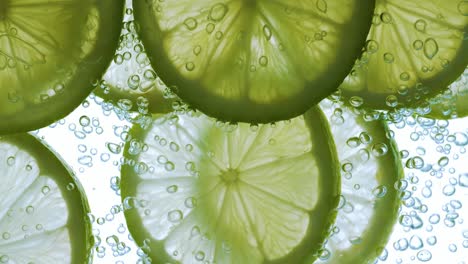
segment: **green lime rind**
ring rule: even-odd
[[[39,258],[53,262],[78,264],[87,263],[92,260],[91,248],[94,244],[91,225],[87,216],[90,211],[88,203],[82,187],[72,172],[54,152],[34,137],[28,134],[15,134],[17,135],[0,136],[0,153],[6,160],[3,166],[16,166],[17,171],[22,166],[31,166],[29,170],[38,173],[35,179],[22,179],[22,174],[17,174],[14,180],[21,185],[12,186],[8,184],[16,184],[8,178],[8,168],[1,169],[5,173],[0,179],[3,186],[7,185],[7,191],[2,195],[9,195],[9,191],[16,195],[22,194],[14,204],[9,204],[10,211],[7,218],[14,217],[17,213],[22,218],[11,221],[5,218],[5,214],[0,219],[0,233],[11,232],[11,239],[15,239],[17,232],[24,232],[24,237],[13,242],[13,246],[8,244],[3,236],[4,241],[0,243],[0,257],[5,255],[12,261],[33,261]],[[49,241],[41,242],[41,235],[50,236],[56,229],[51,228],[52,222],[56,228],[62,229],[66,227],[68,236],[65,241],[70,246],[61,244],[63,237],[53,239],[51,246]],[[28,200],[32,204],[38,200],[42,201],[37,208],[28,213],[28,208],[24,211],[17,212],[14,207],[17,202],[21,204]],[[40,217],[41,228],[24,225],[23,222],[34,222],[35,217]],[[65,214],[67,219],[63,226],[55,226],[57,219],[62,219]],[[34,235],[34,240],[21,244],[20,241],[30,235]],[[8,256],[6,250],[16,247],[15,255]],[[49,183],[36,191],[36,185],[40,182]],[[30,180],[34,180],[27,190],[22,190]],[[25,193],[37,196],[31,198],[24,197]],[[5,229],[2,223],[14,229]],[[71,251],[71,256],[66,253],[68,247]],[[28,252],[36,254],[28,257]],[[3,197],[1,201],[5,202],[7,197]],[[48,251],[43,248],[49,246]],[[47,180],[41,180],[44,176]],[[44,199],[38,196],[46,196]],[[39,209],[47,210],[41,212]]]
[[[389,138],[389,132],[386,122],[381,120],[365,121],[362,115],[355,114],[347,107],[329,100],[324,100],[320,105],[328,119],[336,145],[342,168],[342,198],[335,225],[338,231],[330,236],[325,247],[329,252],[315,263],[335,263],[339,264],[356,263],[372,263],[379,256],[386,245],[398,216],[398,210],[401,203],[398,193],[394,186],[396,182],[403,178],[404,173],[396,143],[393,139]],[[359,185],[359,189],[354,188]]]
[[[141,27],[140,34],[152,64],[163,81],[186,103],[208,115],[224,121],[258,123],[267,123],[280,120],[286,120],[303,114],[311,107],[336,90],[351,69],[354,62],[360,54],[371,23],[374,1],[338,1],[332,2],[320,1],[224,1],[218,2],[198,0],[182,7],[181,2],[139,1],[134,2],[135,18]]]
[[[393,0],[377,0],[374,17],[363,54],[339,88],[345,101],[350,101],[353,106],[362,106],[368,108],[387,110],[397,107],[403,107],[412,108],[421,106],[429,99],[439,94],[462,74],[468,63],[468,43],[465,37],[468,33],[468,18],[463,9],[464,1],[454,0],[445,1],[437,0],[426,1],[414,0],[399,3]]]
[[[168,92],[172,95],[169,89],[159,78],[151,66],[137,31],[138,26],[133,19],[133,11],[130,0],[126,2],[126,12],[121,33],[118,47],[109,67],[103,77],[101,81],[94,90],[94,94],[102,98],[106,101],[117,105],[124,100],[126,105],[129,105],[128,100],[132,105],[131,111],[143,111],[151,113],[167,113],[173,110],[172,106],[173,100],[169,98]]]
[[[430,102],[431,110],[428,114],[424,115],[431,118],[440,119],[451,119],[462,118],[468,116],[468,68],[466,68],[464,72],[456,81],[451,84],[447,90],[443,93],[428,101]]]
[[[237,229],[233,232],[228,223],[218,223],[222,232],[212,232],[210,222],[216,215],[209,205],[210,199],[201,197],[192,211],[180,208],[183,212],[183,220],[168,229],[159,216],[168,214],[165,210],[174,209],[167,203],[182,201],[182,206],[187,206],[184,195],[182,200],[179,194],[186,195],[187,189],[194,188],[209,195],[216,193],[216,189],[206,192],[213,183],[209,178],[191,178],[178,182],[178,189],[172,189],[174,200],[167,200],[167,193],[161,192],[158,200],[140,190],[150,191],[158,189],[170,192],[173,187],[169,181],[163,186],[154,183],[157,177],[164,177],[168,180],[178,178],[166,175],[183,175],[178,169],[188,166],[184,159],[176,160],[177,155],[170,148],[171,142],[177,142],[180,147],[179,153],[186,151],[186,155],[198,158],[200,154],[211,155],[197,148],[197,144],[201,142],[213,147],[216,153],[224,150],[229,151],[217,141],[218,136],[228,132],[216,127],[216,123],[205,117],[195,122],[188,117],[173,118],[169,115],[155,119],[149,129],[145,130],[135,125],[130,132],[133,139],[127,143],[124,153],[125,163],[121,171],[121,191],[123,203],[126,208],[125,215],[129,230],[138,245],[143,248],[154,263],[178,262],[185,263],[197,257],[197,250],[210,249],[203,254],[204,260],[231,263],[238,261],[246,261],[252,263],[312,263],[317,257],[317,253],[328,234],[336,216],[335,209],[339,199],[339,175],[334,143],[331,139],[323,114],[315,107],[304,116],[313,144],[311,153],[320,172],[317,189],[321,192],[314,198],[317,202],[312,210],[308,213],[310,221],[300,243],[291,248],[287,255],[282,257],[271,253],[271,259],[268,260],[251,252],[258,252],[247,240],[243,239],[243,232]],[[157,133],[159,143],[167,144],[167,151],[155,151],[153,161],[159,160],[163,154],[173,164],[175,169],[173,173],[166,172],[147,159],[155,146],[152,141],[156,136],[153,130],[160,131],[168,130],[168,133]],[[232,132],[246,141],[238,147],[248,146],[249,137],[242,134],[247,130],[252,133],[247,124],[240,124]],[[206,156],[202,156],[198,163],[192,164],[196,168],[203,167],[200,171],[200,176],[205,171],[211,172],[205,163]],[[223,255],[223,242],[227,238],[233,240],[227,255]],[[293,148],[303,148],[306,142],[292,141]],[[268,158],[269,154],[264,155],[251,155],[249,159]],[[267,128],[259,126],[258,133],[269,133]],[[187,229],[193,222],[198,223],[199,229]],[[288,146],[284,145],[283,155],[288,155]],[[182,142],[199,142],[191,147]],[[232,154],[233,162],[243,157]],[[275,144],[282,144],[279,137]],[[161,228],[154,229],[154,222]],[[190,126],[190,132],[184,130]],[[240,224],[234,220],[233,225]],[[278,124],[279,128],[285,124]],[[200,233],[204,236],[195,236]],[[277,250],[283,250],[281,246]]]
[[[99,1],[66,1],[49,5],[44,2],[44,8],[49,8],[48,11],[38,13],[40,6],[16,6],[14,2],[7,4],[6,19],[0,19],[0,32],[17,25],[18,30],[17,37],[2,35],[0,46],[8,46],[12,50],[4,50],[1,54],[11,57],[8,63],[17,63],[16,68],[5,68],[0,71],[0,77],[3,83],[0,93],[0,134],[10,134],[34,130],[52,123],[64,117],[77,107],[91,92],[95,83],[99,80],[110,62],[117,46],[122,21],[124,0],[105,0]],[[56,46],[63,47],[65,53],[58,53]],[[64,16],[72,8],[74,16]],[[33,27],[24,17],[36,23]],[[53,22],[55,26],[46,26]],[[54,34],[58,30],[61,34]],[[0,58],[0,65],[4,60]],[[30,35],[35,37],[28,39]],[[48,16],[43,15],[48,12]]]

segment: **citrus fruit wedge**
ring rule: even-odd
[[[111,60],[118,42],[123,12],[123,0],[56,0],[52,1],[42,0],[33,1],[25,0],[10,0],[0,2],[0,134],[8,134],[33,130],[49,124],[65,116],[80,104],[85,97],[92,91],[93,83],[100,79]]]
[[[468,68],[465,68],[464,73],[454,82],[453,82],[445,92],[429,100],[431,108],[431,110],[426,116],[438,119],[445,119],[460,118],[468,116]]]
[[[92,243],[91,227],[87,220],[88,204],[81,191],[81,187],[70,172],[52,152],[29,134],[20,134],[13,136],[0,136],[0,259],[0,263],[88,263],[90,250]]]
[[[273,125],[251,126],[245,123],[223,126],[204,115],[178,115],[176,119],[168,115],[155,120],[148,130],[144,130],[134,127],[132,132],[133,140],[127,144],[125,155],[128,164],[122,168],[121,188],[123,204],[132,208],[125,211],[126,221],[130,232],[137,243],[144,248],[155,263],[193,263],[197,261],[212,263],[312,263],[334,220],[339,194],[339,171],[334,144],[322,113],[316,107],[303,116]]]
[[[327,118],[331,128],[341,166],[341,197],[339,209],[332,233],[328,239],[320,258],[314,263],[332,263],[337,264],[372,263],[385,247],[398,216],[398,209],[400,205],[398,194],[394,186],[404,175],[396,144],[393,139],[388,138],[388,129],[384,121],[365,121],[361,115],[356,115],[343,105],[327,100],[320,102],[320,107]]]
[[[115,104],[123,103],[125,105],[131,105],[130,110],[141,111],[145,111],[153,113],[167,113],[172,111],[172,102],[168,99],[166,94],[169,89],[161,80],[151,66],[143,46],[137,34],[137,25],[133,19],[133,12],[131,0],[127,0],[123,26],[120,37],[118,48],[110,65],[98,86],[93,92],[100,97]]]
[[[184,1],[134,1],[135,19],[141,26],[141,36],[152,64],[163,81],[184,101],[208,115],[226,121],[264,123],[291,118],[302,114],[325,97],[334,92],[349,72],[355,59],[359,56],[371,23],[374,1],[368,0],[341,0],[331,1],[321,0],[307,1],[303,0],[293,1],[280,0],[268,1],[250,0],[220,1],[206,0]]]
[[[410,0],[406,1],[388,0],[377,0],[373,22],[366,42],[364,54],[356,63],[353,69],[340,87],[345,98],[356,104],[378,109],[390,109],[396,107],[415,107],[426,99],[441,92],[461,74],[468,63],[468,42],[466,38],[468,31],[467,0]]]

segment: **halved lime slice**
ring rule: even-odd
[[[357,61],[353,69],[340,88],[345,97],[354,105],[359,104],[378,109],[387,109],[400,106],[413,107],[417,106],[422,100],[438,94],[457,78],[463,71],[468,63],[468,42],[466,38],[468,31],[467,0],[377,0],[373,22],[362,57]]]
[[[328,118],[337,150],[341,165],[341,199],[334,229],[326,244],[320,259],[314,263],[334,263],[339,264],[372,263],[379,255],[384,248],[393,229],[394,224],[397,220],[400,201],[394,184],[404,175],[396,144],[393,140],[388,138],[388,129],[384,121],[365,121],[361,115],[354,114],[346,107],[328,100],[320,102],[320,107]]]
[[[56,0],[52,1],[42,0],[33,1],[23,0],[2,0],[0,6],[0,134],[17,133],[36,129],[49,124],[65,116],[80,104],[83,99],[92,91],[93,85],[101,76],[109,64],[118,41],[123,11],[123,0]]]
[[[454,82],[453,82],[445,92],[429,100],[431,108],[431,111],[426,116],[439,119],[444,119],[459,118],[468,116],[468,66],[462,75]]]
[[[52,152],[33,137],[26,134],[0,137],[0,263],[71,263],[76,264],[87,263],[89,251],[92,244],[91,226],[87,220],[88,205],[80,186],[71,173]]]
[[[152,63],[161,78],[182,100],[209,115],[225,121],[264,123],[291,118],[302,114],[336,89],[351,69],[352,65],[359,55],[370,26],[374,4],[373,0],[316,0],[312,1],[300,0],[295,1],[277,0],[272,1],[246,0],[229,1],[225,0],[163,1],[150,0],[146,1],[134,1],[135,18],[140,25],[142,39]]]
[[[147,252],[155,263],[193,263],[197,261],[205,261],[209,263],[312,263],[335,217],[339,193],[339,171],[334,144],[322,113],[315,108],[303,116],[273,125],[251,126],[244,124],[222,126],[204,115],[196,116],[180,115],[175,119],[168,116],[156,119],[148,130],[143,131],[137,127],[133,127],[133,139],[127,146],[125,154],[128,165],[122,168],[121,192],[124,204],[136,208],[126,210],[125,215],[130,232],[135,239]]]
[[[166,95],[168,91],[172,94],[167,86],[161,80],[151,66],[143,46],[137,34],[137,25],[133,19],[133,12],[131,0],[127,0],[123,26],[118,47],[113,59],[102,80],[94,91],[95,94],[104,99],[118,105],[122,103],[125,105],[131,105],[130,110],[155,113],[167,113],[172,111],[172,100],[168,99]]]

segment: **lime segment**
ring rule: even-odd
[[[357,61],[351,73],[340,87],[346,98],[372,108],[385,109],[401,106],[415,107],[423,100],[439,93],[457,78],[463,71],[468,63],[468,43],[465,38],[468,33],[468,17],[462,7],[466,1],[454,0],[431,0],[427,1],[415,0],[406,1],[384,0],[377,0],[373,22],[362,57]]]
[[[82,195],[80,186],[70,175],[70,173],[54,155],[44,146],[31,136],[27,135],[0,137],[0,169],[1,173],[0,198],[0,263],[83,263],[88,260],[88,255],[91,244],[89,237],[91,233],[90,225],[86,220],[87,206],[86,201]]]
[[[207,114],[222,120],[262,123],[291,118],[302,114],[309,108],[334,91],[343,80],[360,52],[370,25],[374,1],[284,1],[280,0],[270,1],[220,1],[198,0],[196,1],[135,1],[135,17],[141,26],[141,35],[154,67],[163,81],[183,100]]]
[[[341,165],[341,198],[335,226],[331,235],[325,245],[325,249],[317,263],[334,263],[338,264],[355,263],[372,263],[379,255],[385,246],[397,219],[400,200],[394,186],[404,175],[396,144],[393,140],[388,138],[388,129],[384,121],[365,121],[362,116],[356,115],[343,105],[325,99],[319,104],[328,119],[336,145]]]
[[[315,108],[305,115],[289,121],[270,125],[224,124],[215,121],[202,114],[156,117],[147,131],[135,126],[132,131],[134,140],[128,144],[125,155],[129,162],[122,170],[122,196],[125,203],[135,207],[125,212],[129,229],[138,244],[147,239],[148,253],[153,261],[191,263],[196,260],[220,263],[237,263],[242,260],[246,263],[265,263],[271,261],[278,261],[286,263],[306,263],[313,260],[334,219],[338,195],[338,173],[333,141],[331,140],[326,122],[320,111]]]
[[[0,8],[0,80],[2,84],[0,88],[0,134],[18,133],[36,129],[49,124],[65,116],[80,104],[83,99],[91,92],[93,83],[100,78],[111,59],[118,40],[118,36],[121,24],[123,0],[105,0],[101,1],[81,0],[31,1],[21,0],[2,1]]]

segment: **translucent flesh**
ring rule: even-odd
[[[371,1],[293,1],[228,1],[198,0],[188,4],[184,1],[146,2],[135,2],[135,15],[142,27],[142,38],[154,65],[163,81],[170,87],[184,100],[208,114],[224,120],[263,122],[289,118],[302,114],[315,103],[335,90],[342,80],[342,72],[349,71],[348,64],[359,52],[370,22],[372,6]]]
[[[313,255],[313,251],[324,237],[327,229],[320,229],[332,219],[334,199],[334,177],[326,172],[334,167],[329,159],[329,149],[316,142],[320,138],[326,146],[329,141],[310,130],[320,130],[321,125],[310,127],[304,117],[293,119],[290,123],[252,127],[247,124],[239,124],[236,128],[217,127],[216,123],[205,116],[191,117],[181,115],[173,125],[170,118],[156,120],[144,136],[148,150],[138,154],[135,178],[123,171],[123,180],[136,181],[129,189],[137,199],[143,201],[144,207],[137,206],[133,216],[141,220],[126,216],[130,229],[138,237],[138,229],[143,229],[151,236],[154,247],[151,253],[154,261],[172,259],[188,264],[196,257],[193,252],[200,251],[204,259],[221,263],[236,263],[240,258],[255,264],[274,260],[297,261]],[[317,157],[318,153],[323,154],[322,158]],[[327,196],[329,200],[323,201]]]
[[[2,1],[0,20],[0,134],[11,134],[33,130],[49,124],[63,117],[74,109],[92,90],[94,81],[101,77],[111,58],[118,39],[120,28],[123,0],[104,0],[100,1],[84,0],[62,0],[46,1],[18,0],[16,1]]]
[[[413,0],[409,1],[377,0],[373,23],[367,39],[366,48],[360,60],[356,62],[352,72],[340,87],[348,99],[353,96],[358,96],[364,99],[366,105],[377,108],[385,108],[392,107],[392,102],[396,100],[402,105],[415,105],[423,99],[441,92],[462,73],[468,62],[468,45],[465,39],[468,26],[468,17],[460,7],[460,0],[433,0],[427,1]],[[391,99],[390,106],[387,102],[387,96],[392,96],[396,99]]]
[[[325,246],[329,254],[322,254],[327,257],[317,260],[316,263],[330,263],[339,264],[366,263],[374,261],[386,244],[398,215],[399,200],[394,185],[403,175],[402,165],[398,157],[398,151],[393,140],[387,138],[388,129],[383,121],[364,121],[363,117],[356,114],[341,104],[327,100],[323,100],[320,105],[326,116],[330,125],[333,137],[337,146],[337,151],[341,166],[341,199],[335,225],[336,229],[329,237]]]
[[[88,258],[88,246],[87,237],[90,233],[89,227],[85,222],[85,209],[79,187],[70,177],[69,173],[51,153],[31,136],[21,135],[12,137],[0,138],[0,169],[1,173],[0,198],[0,259],[4,261],[8,260],[14,263],[82,263]],[[73,184],[73,188],[67,190],[67,185]]]

